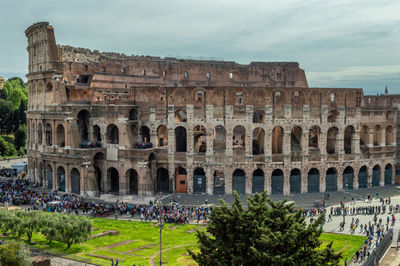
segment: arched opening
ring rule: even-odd
[[[175,111],[175,123],[186,122],[187,122],[187,115],[185,110],[183,109],[179,109]]]
[[[348,126],[345,128],[344,135],[344,148],[345,154],[350,154],[354,153],[354,144],[353,137],[354,139],[355,130],[353,126]]]
[[[213,143],[214,148],[214,152],[225,152],[226,146],[226,131],[224,127],[220,125],[219,125],[214,128]]]
[[[119,144],[119,131],[116,125],[112,124],[111,124],[107,126],[107,131],[106,129],[107,135],[107,142],[110,144]]]
[[[293,169],[290,174],[290,193],[292,194],[301,193],[301,171],[298,169]]]
[[[129,117],[128,117],[130,121],[137,121],[138,119],[138,112],[137,108],[132,108],[134,109],[131,109],[129,113]]]
[[[275,126],[272,132],[272,154],[282,154],[283,150],[282,148],[283,144],[283,135],[284,131],[282,127],[278,126]]]
[[[81,138],[81,142],[88,141],[88,131],[89,125],[90,115],[89,111],[85,110],[83,110],[78,113],[77,120],[80,138]]]
[[[282,170],[278,169],[276,169],[272,172],[271,181],[271,194],[283,194],[283,182],[284,176]]]
[[[157,136],[158,144],[157,142],[158,147],[168,147],[168,130],[166,126],[164,125],[162,125],[158,127],[157,132]]]
[[[186,130],[185,128],[180,126],[180,127],[175,128],[175,136],[176,152],[186,152],[187,150],[187,141]]]
[[[360,146],[368,145],[369,143],[369,130],[368,126],[365,125],[361,127],[360,134]]]
[[[141,126],[140,129],[140,133],[141,141],[144,145],[148,145],[150,142],[150,129],[146,126]]]
[[[394,143],[393,140],[393,128],[392,126],[388,126],[386,129],[385,136],[385,144],[386,146],[391,145]]]
[[[108,189],[109,187],[108,193],[118,194],[119,192],[119,173],[117,169],[113,167],[109,167],[107,171],[107,177]]]
[[[169,177],[168,170],[162,167],[157,169],[157,183],[156,192],[169,193]]]
[[[331,110],[328,114],[328,115],[327,119],[329,123],[333,123],[336,122],[337,118],[339,114],[339,112],[335,109]]]
[[[385,185],[391,185],[392,183],[392,172],[393,174],[392,166],[391,164],[387,164],[385,167],[385,171],[384,180]]]
[[[207,148],[206,141],[206,130],[204,126],[201,126],[199,125],[195,127],[193,131],[194,150],[195,153],[205,153]]]
[[[225,176],[223,172],[221,171],[215,171],[214,174],[214,194],[221,195],[225,194]]]
[[[309,133],[309,143],[308,147],[312,149],[318,149],[319,151],[319,138],[321,130],[320,129],[318,126],[314,126],[310,128]]]
[[[264,173],[261,169],[257,169],[253,172],[252,187],[252,193],[262,193],[264,190]]]
[[[175,189],[176,193],[187,193],[187,172],[185,168],[179,166],[176,170],[176,180],[175,184],[176,188]]]
[[[206,191],[206,176],[204,171],[203,168],[197,168],[194,170],[193,177],[193,193],[205,193]]]
[[[48,146],[52,146],[52,130],[51,125],[47,123],[45,127],[45,137],[46,145]]]
[[[49,189],[53,189],[53,172],[52,167],[49,163],[46,168],[47,182],[47,188]]]
[[[102,175],[101,168],[97,166],[94,166],[94,174],[96,185],[96,187],[100,195],[102,192]]]
[[[308,173],[308,192],[310,193],[319,192],[319,188],[320,180],[319,173],[318,169],[314,168],[312,168]]]
[[[62,147],[66,146],[65,145],[65,133],[64,126],[60,124],[59,124],[56,129],[56,136],[57,146]]]
[[[359,189],[360,188],[367,188],[368,186],[368,171],[367,166],[362,166],[359,171],[358,176]]]
[[[326,191],[329,192],[333,191],[337,191],[337,170],[334,168],[329,168],[326,173]]]
[[[126,179],[129,185],[129,194],[134,195],[138,195],[138,175],[137,171],[133,169],[129,169],[126,173]]]
[[[264,112],[260,110],[256,110],[253,114],[253,123],[264,123]]]
[[[42,128],[42,124],[40,123],[39,122],[37,130],[38,142],[39,145],[42,145],[43,137]]]
[[[135,125],[131,125],[129,129],[130,129],[130,133],[131,143],[132,144],[134,148],[141,148],[139,147],[138,138],[138,127]]]
[[[253,141],[252,145],[253,151],[253,155],[257,155],[264,154],[264,147],[265,133],[264,129],[258,127],[254,129],[253,134]]]
[[[244,156],[245,140],[245,135],[246,131],[244,127],[242,126],[236,126],[233,131],[233,142],[232,144],[233,152],[238,154],[243,153]]]
[[[326,150],[328,154],[336,154],[337,152],[337,141],[338,129],[335,127],[330,127],[327,133],[327,141]]]
[[[301,154],[302,150],[301,143],[302,132],[302,128],[298,126],[296,126],[292,128],[291,133],[291,160],[294,161],[300,161],[301,159]]]
[[[64,192],[65,192],[65,169],[61,166],[60,165],[57,169],[57,174],[58,190]]]
[[[98,125],[94,125],[96,126],[93,126],[93,140],[96,142],[100,142],[102,141],[101,136],[101,130],[99,126]]]
[[[343,172],[343,189],[347,190],[351,190],[353,189],[354,177],[354,171],[352,167],[348,166],[348,168],[347,166]]]
[[[380,182],[381,169],[379,165],[375,165],[373,169],[372,184],[372,186],[379,186]]]
[[[237,191],[238,194],[240,194],[244,195],[245,193],[245,173],[244,171],[240,169],[236,169],[233,173],[232,184],[232,191]]]
[[[102,193],[104,189],[103,190],[102,177],[102,169],[104,169],[105,161],[105,157],[104,153],[100,152],[99,152],[95,154],[93,162],[94,168],[94,173],[96,181],[96,183],[99,193]]]
[[[78,169],[77,168],[73,168],[71,171],[70,175],[71,181],[71,192],[76,194],[80,194],[80,173]]]
[[[373,141],[373,145],[376,146],[380,146],[381,143],[382,131],[381,127],[378,125],[376,126],[375,126],[374,130]]]

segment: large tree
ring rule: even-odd
[[[206,232],[197,232],[199,251],[188,251],[194,260],[201,265],[325,265],[329,264],[334,265],[338,264],[341,254],[335,254],[330,244],[324,249],[320,248],[321,242],[318,238],[322,232],[322,226],[324,219],[323,215],[318,218],[311,224],[307,225],[300,211],[295,212],[293,204],[286,201],[273,202],[265,192],[261,194],[256,193],[253,198],[248,197],[248,208],[244,209],[238,195],[234,192],[235,200],[230,209],[225,202],[221,201],[222,206],[214,209]]]

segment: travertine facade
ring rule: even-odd
[[[383,97],[363,96],[363,89],[309,88],[304,71],[295,63],[275,63],[253,62],[246,66],[232,62],[183,60],[143,56],[131,56],[56,45],[53,28],[47,23],[36,23],[27,29],[29,60],[28,152],[29,174],[34,182],[47,187],[92,196],[114,194],[133,195],[151,195],[159,191],[187,193],[230,194],[233,189],[246,194],[265,190],[271,193],[295,193],[320,192],[392,184],[395,179],[397,122],[397,97]]]

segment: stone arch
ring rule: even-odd
[[[187,139],[186,128],[180,126],[175,128],[175,136],[176,152],[186,152],[187,150]]]
[[[56,142],[57,146],[62,147],[66,146],[65,145],[65,130],[63,125],[61,124],[59,124],[56,129]]]
[[[108,189],[108,193],[119,194],[120,185],[119,182],[119,173],[117,169],[113,167],[111,167],[107,169],[107,177]]]
[[[213,143],[214,151],[217,152],[225,152],[226,148],[226,131],[224,127],[220,125],[219,125],[214,128]]]
[[[337,191],[337,179],[338,177],[336,168],[332,167],[328,169],[326,173],[326,191],[329,192],[333,191]]]
[[[137,108],[132,108],[129,112],[128,116],[128,120],[131,121],[137,121],[139,117],[138,110]]]
[[[104,153],[102,152],[97,152],[94,157],[93,161],[94,169],[94,174],[96,181],[97,188],[100,194],[104,190],[102,182],[103,178],[103,170],[105,166],[105,162],[106,158]]]
[[[283,194],[283,190],[284,176],[283,171],[280,169],[276,169],[272,172],[271,179],[271,194]]]
[[[263,128],[258,127],[253,130],[253,141],[252,145],[253,151],[253,155],[257,155],[264,154],[264,148],[265,132]]]
[[[334,127],[332,127],[328,129],[327,135],[327,139],[326,150],[328,154],[336,154],[337,152],[337,144],[338,128]]]
[[[265,116],[263,111],[261,110],[256,110],[255,112],[254,110],[253,117],[253,123],[264,123],[264,118]]]
[[[110,144],[119,144],[119,131],[118,127],[114,124],[109,124],[107,127],[106,131],[107,133],[107,142]]]
[[[57,176],[58,190],[64,192],[65,192],[65,170],[63,166],[59,166],[57,169]]]
[[[296,169],[292,169],[290,175],[290,193],[292,194],[301,193],[301,173],[300,169],[294,168]]]
[[[141,126],[140,129],[140,134],[141,140],[139,140],[143,143],[150,143],[150,131],[149,127],[145,126]]]
[[[157,130],[157,146],[160,147],[168,147],[168,128],[164,125],[160,125]]]
[[[319,127],[320,126],[312,126],[309,131],[309,142],[308,147],[311,148],[320,150],[319,149],[319,141],[321,130]]]
[[[390,125],[386,127],[385,136],[385,144],[386,146],[391,145],[394,143],[393,138],[394,140],[393,135],[393,127]]]
[[[388,163],[385,167],[384,178],[384,184],[387,185],[391,185],[392,183],[392,176],[393,172],[392,167],[393,169],[392,164]]]
[[[345,168],[343,172],[343,189],[350,190],[354,189],[353,188],[354,178],[354,171],[352,167],[349,166]]]
[[[367,145],[369,144],[369,130],[368,126],[364,125],[361,127],[360,134],[360,146]]]
[[[350,125],[346,127],[344,133],[344,148],[345,154],[353,154],[355,149],[354,147],[354,143],[353,138],[354,140],[355,131],[354,127],[351,125]]]
[[[73,168],[70,173],[71,185],[71,192],[76,194],[80,194],[81,189],[80,184],[80,179],[81,179],[79,170],[77,168]]]
[[[373,141],[373,145],[376,146],[380,146],[382,137],[382,129],[380,125],[376,125],[374,129]]]
[[[233,148],[236,149],[244,148],[245,146],[245,141],[246,129],[242,126],[235,126],[233,130]]]
[[[252,193],[262,193],[264,190],[264,185],[265,179],[263,170],[262,170],[258,168],[254,171],[253,170],[252,185]]]
[[[302,139],[301,141],[302,135],[302,128],[298,126],[296,126],[292,128],[291,133],[291,160],[294,161],[299,161],[301,160],[302,144],[301,145]]]
[[[308,173],[308,192],[311,193],[315,192],[319,192],[319,187],[320,181],[319,170],[315,168],[312,168]]]
[[[98,125],[94,125],[93,128],[93,140],[96,142],[101,142],[102,140],[101,134],[101,130],[99,126]]]
[[[170,192],[169,185],[169,177],[168,170],[162,167],[161,167],[157,169],[157,179],[156,177],[157,183],[156,192],[168,193]]]
[[[223,172],[224,171],[220,171],[216,170],[214,173],[214,194],[221,195],[225,194],[225,176]]]
[[[246,190],[245,189],[245,172],[241,169],[237,169],[233,172],[232,177],[232,192],[233,190],[237,191],[238,194],[242,194],[244,195]]]
[[[373,168],[372,182],[372,186],[379,186],[380,184],[381,169],[380,165],[375,165]]]
[[[175,112],[175,123],[187,122],[187,114],[185,109],[177,109]]]
[[[175,192],[178,193],[187,193],[187,173],[186,169],[180,166],[176,168],[175,175]]]
[[[193,148],[195,153],[205,153],[207,148],[206,141],[206,130],[204,126],[198,125],[193,129],[193,140],[194,146]]]
[[[128,185],[129,190],[129,194],[134,195],[138,195],[139,187],[139,183],[138,174],[136,170],[131,168],[132,169],[127,170],[126,175],[126,181]]]
[[[277,126],[273,128],[272,135],[272,154],[282,154],[283,152],[283,137],[284,131],[282,127],[278,126]]]
[[[359,188],[367,188],[368,186],[368,169],[365,165],[361,167],[358,174],[358,178]]]
[[[206,191],[206,175],[204,169],[199,167],[199,168],[194,169],[193,174],[193,193],[205,193]]]
[[[45,137],[46,145],[48,146],[52,146],[52,128],[50,124],[48,123],[46,123],[45,128]]]
[[[53,167],[49,164],[47,164],[46,168],[47,184],[47,188],[49,189],[53,189]]]
[[[91,115],[89,111],[85,109],[84,109],[80,111],[77,116],[77,121],[79,133],[80,137],[82,142],[87,141],[89,136],[88,133],[89,123]]]

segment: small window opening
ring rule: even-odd
[[[188,78],[188,72],[184,72],[184,78]]]
[[[330,101],[333,102],[335,101],[335,95],[336,94],[332,93],[330,95]]]
[[[211,74],[212,73],[208,72],[206,74],[207,79],[210,79],[211,78]]]
[[[102,67],[102,72],[106,72],[106,67]]]
[[[164,72],[162,74],[165,79],[166,76],[166,71],[162,71]]]
[[[233,79],[233,73],[230,73],[229,75],[230,79]]]
[[[84,71],[87,72],[88,72],[88,66],[86,64],[84,67]]]
[[[126,68],[123,68],[122,70],[122,74],[126,74]]]
[[[203,91],[197,91],[196,96],[196,101],[198,102],[202,102],[203,100]]]
[[[276,91],[278,92],[274,92],[276,93],[274,94],[276,99],[279,100],[280,100],[281,96],[281,92],[280,91]]]
[[[277,73],[277,79],[280,79],[278,80],[282,79],[282,74],[281,73]]]
[[[295,91],[294,93],[294,97],[298,97],[299,95],[299,91]]]
[[[237,101],[240,106],[243,102],[243,101],[242,97],[238,97],[237,100]]]
[[[142,75],[145,76],[146,76],[146,70],[142,70]]]

